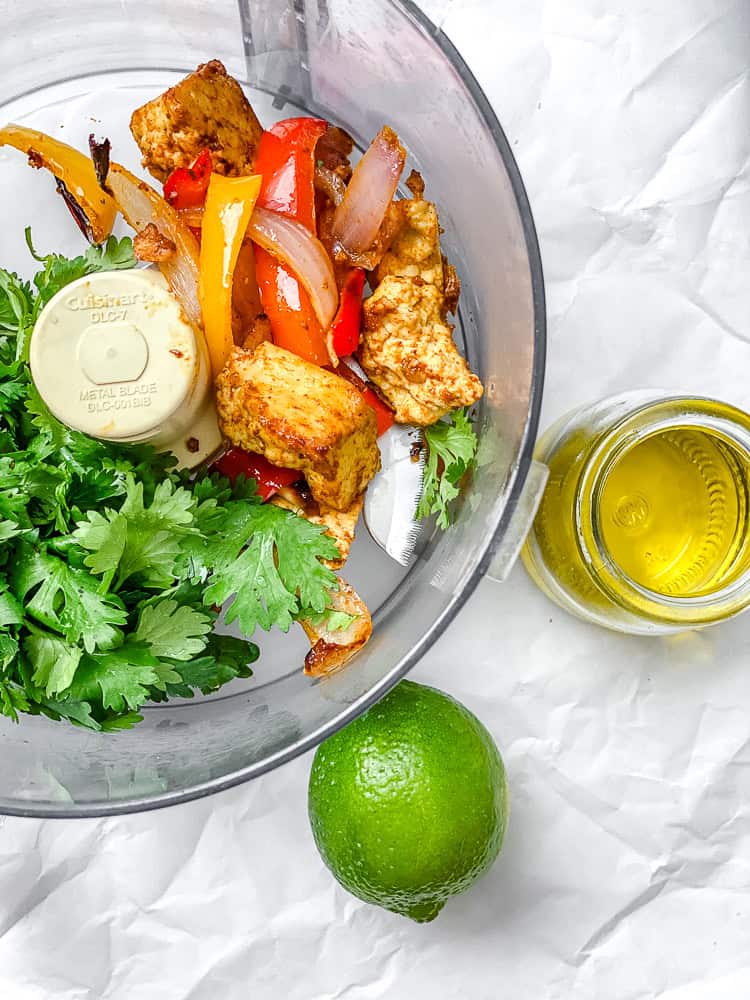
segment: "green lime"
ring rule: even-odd
[[[324,742],[316,752],[310,777],[308,807],[314,839],[326,865],[345,888],[360,898],[423,923],[435,918],[450,897],[469,888],[491,865],[501,849],[507,821],[507,789],[503,761],[490,734],[471,712],[449,696],[431,687],[404,681],[362,716]]]

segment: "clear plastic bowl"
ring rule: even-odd
[[[139,154],[126,129],[130,111],[209,58],[219,58],[246,86],[252,103],[265,123],[305,110],[345,126],[362,147],[387,122],[397,130],[408,150],[408,164],[425,175],[428,196],[439,205],[445,252],[456,265],[463,285],[456,335],[486,385],[478,411],[479,465],[450,530],[423,538],[416,561],[403,573],[361,531],[345,574],[374,610],[374,638],[348,669],[325,681],[313,681],[300,670],[305,647],[302,636],[261,637],[261,656],[252,679],[209,698],[146,707],[144,722],[122,734],[100,735],[41,718],[0,719],[0,812],[63,817],[120,813],[176,803],[232,786],[273,768],[313,746],[367,708],[410,670],[447,626],[499,553],[516,552],[525,526],[511,523],[529,470],[542,392],[545,336],[542,270],[530,209],[510,147],[485,96],[452,44],[415,6],[403,0],[333,0],[274,2],[161,2],[84,0],[78,3],[5,5],[0,49],[5,85],[1,118],[44,128],[83,148],[90,131],[112,137],[114,158],[135,169]],[[81,242],[48,175],[28,169],[19,153],[0,149],[0,179],[7,213],[0,238],[0,264],[29,273],[22,229],[32,223],[37,247],[78,254]]]

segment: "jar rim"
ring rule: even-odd
[[[625,454],[644,441],[665,431],[683,428],[709,432],[743,454],[750,468],[750,416],[732,405],[707,397],[674,395],[663,397],[637,405],[604,431],[589,455],[581,473],[574,514],[576,540],[582,556],[597,584],[613,600],[640,618],[647,617],[667,625],[699,626],[729,617],[750,606],[750,565],[724,585],[709,593],[685,596],[666,595],[641,584],[624,571],[610,552],[602,533],[599,518],[599,499],[608,475]],[[720,407],[723,413],[717,415],[715,407]]]

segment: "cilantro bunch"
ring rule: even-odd
[[[433,514],[437,515],[436,522],[441,529],[447,529],[450,525],[450,502],[458,496],[460,491],[460,481],[472,466],[476,455],[478,440],[464,408],[451,411],[448,416],[423,429],[425,443],[428,450],[422,481],[422,492],[416,512],[417,520]]]
[[[0,269],[0,713],[17,721],[19,713],[42,714],[104,732],[126,728],[143,719],[138,710],[147,702],[211,692],[235,678],[248,676],[259,649],[250,641],[216,633],[217,607],[229,601],[225,623],[237,622],[244,635],[251,636],[256,627],[287,629],[296,618],[325,614],[337,578],[321,561],[339,558],[336,544],[320,527],[277,507],[262,504],[252,480],[231,486],[226,479],[205,476],[194,481],[174,469],[174,459],[145,446],[119,446],[94,440],[61,424],[49,413],[30,380],[27,363],[29,339],[41,307],[66,283],[94,271],[134,266],[131,241],[113,239],[73,260],[58,255],[40,256],[30,249],[42,266],[31,283]]]

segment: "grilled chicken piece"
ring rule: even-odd
[[[387,276],[420,277],[425,283],[435,286],[442,294],[443,288],[443,266],[439,238],[440,233],[437,212],[434,204],[424,199],[400,199],[392,204],[390,213],[398,217],[399,226],[395,227],[396,235],[374,272],[375,281],[379,285]]]
[[[277,466],[301,470],[309,485],[312,495],[320,503],[339,511],[348,511],[381,466],[375,415],[359,392],[341,378],[271,343],[263,342],[252,353],[236,348],[217,380],[216,404],[221,431],[233,444],[261,454]]]
[[[208,146],[212,155],[213,169],[229,177],[251,173],[259,141],[263,130],[239,83],[229,75],[221,62],[213,60],[204,64],[166,92],[133,112],[130,124],[131,131],[142,154],[142,164],[154,177],[163,182],[175,168],[189,166],[202,150]]]
[[[301,490],[298,483],[281,489],[269,502],[295,513],[325,528],[328,535],[333,538],[337,545],[341,555],[341,559],[324,562],[332,569],[341,569],[349,555],[350,549],[355,536],[356,528],[364,503],[364,495],[357,497],[351,507],[345,511],[339,511],[324,504],[318,504],[307,491],[308,487],[304,484],[305,489]]]
[[[342,567],[348,558],[353,541],[355,537],[356,527],[364,505],[364,493],[355,499],[352,505],[346,511],[339,511],[324,504],[319,504],[319,514],[306,515],[309,520],[326,528],[327,532],[336,542],[342,558],[336,563],[328,563],[332,568],[337,569]]]
[[[400,225],[395,238],[373,274],[374,292],[364,303],[364,327],[358,356],[361,366],[384,400],[394,409],[396,422],[424,426],[430,425],[454,408],[473,404],[482,396],[482,383],[470,370],[453,343],[452,326],[446,322],[447,311],[456,309],[459,285],[455,270],[445,262],[440,249],[438,216],[433,204],[418,197],[394,202],[390,211],[400,213]]]
[[[339,590],[331,593],[331,606],[336,610],[357,616],[348,628],[331,632],[324,627],[304,620],[299,621],[311,643],[311,649],[305,658],[305,673],[312,676],[327,676],[341,669],[368,641],[372,632],[372,622],[370,614],[365,604],[349,584],[339,578]]]
[[[137,233],[133,240],[133,251],[136,258],[141,261],[158,263],[171,259],[176,251],[176,244],[167,237],[163,235],[154,223],[149,223],[144,229]]]

